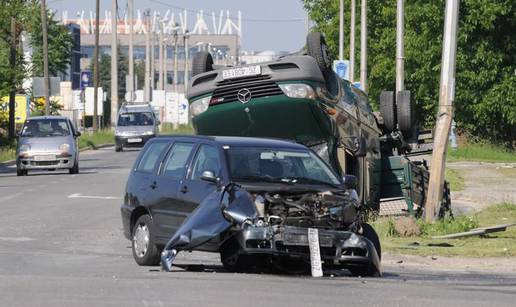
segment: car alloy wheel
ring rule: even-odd
[[[150,233],[147,225],[143,224],[139,224],[141,225],[138,225],[133,236],[134,246],[135,253],[137,257],[142,258],[146,255],[149,245],[149,241]]]

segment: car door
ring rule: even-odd
[[[176,140],[172,145],[162,162],[157,175],[150,183],[150,187],[152,196],[149,197],[149,206],[152,213],[154,225],[157,229],[156,238],[159,242],[166,242],[174,233],[191,211],[187,208],[184,208],[178,200],[178,195],[180,186],[186,174],[188,164],[195,147],[195,142],[183,140]]]
[[[194,158],[190,164],[190,168],[188,173],[180,188],[179,196],[181,200],[182,208],[190,212],[194,211],[201,202],[211,193],[217,189],[217,184],[207,181],[201,180],[202,173],[207,170],[212,171],[216,177],[223,178],[227,176],[224,172],[222,153],[216,144],[201,143],[197,150]]]

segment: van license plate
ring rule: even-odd
[[[56,160],[56,156],[54,155],[36,155],[35,157],[34,155],[34,160],[37,161],[54,161]]]
[[[140,138],[130,138],[129,140],[128,138],[128,143],[137,143],[142,142],[142,139]]]
[[[261,67],[260,65],[256,65],[254,66],[242,67],[238,68],[223,70],[222,72],[222,76],[224,80],[229,79],[233,79],[242,77],[260,75],[261,73]]]

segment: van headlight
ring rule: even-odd
[[[31,147],[29,144],[24,144],[20,146],[19,151],[20,152],[26,152],[30,151]]]
[[[317,97],[316,96],[315,92],[311,86],[307,84],[298,83],[295,83],[291,84],[279,84],[279,86],[286,96],[293,98],[315,99]]]
[[[190,112],[190,116],[194,117],[204,112],[208,109],[210,100],[211,100],[211,96],[207,96],[193,101],[190,105],[189,110]]]

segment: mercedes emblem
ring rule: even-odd
[[[239,90],[237,94],[237,99],[242,103],[246,103],[250,101],[251,97],[251,93],[249,89],[245,88],[240,90]]]

